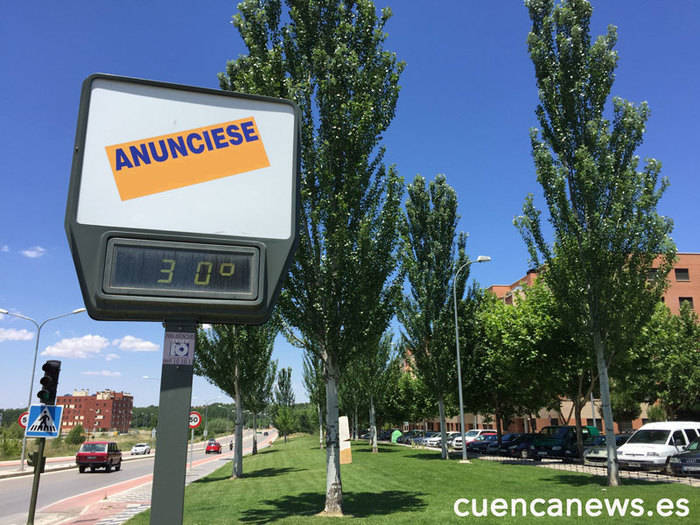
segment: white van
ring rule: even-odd
[[[667,468],[669,458],[684,451],[689,443],[700,437],[700,422],[679,422],[658,422],[645,424],[633,434],[626,443],[617,449],[618,464],[624,468],[639,468],[649,470],[663,470]]]

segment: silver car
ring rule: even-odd
[[[131,451],[131,455],[143,455],[150,454],[151,449],[149,445],[146,443],[137,443],[132,447]]]

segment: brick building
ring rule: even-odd
[[[90,395],[88,390],[75,390],[72,395],[57,396],[56,404],[64,407],[62,419],[62,434],[67,433],[77,425],[81,425],[87,431],[110,431],[127,432],[130,426],[133,404],[133,395],[126,393],[113,391],[109,389]]]
[[[669,285],[662,299],[673,314],[678,315],[682,302],[688,302],[695,312],[700,315],[700,253],[678,253],[674,266],[668,274]],[[518,432],[533,432],[550,425],[575,425],[572,402],[562,398],[559,411],[543,409],[532,418],[516,417],[505,431]],[[538,273],[534,270],[529,270],[526,275],[509,285],[493,285],[487,289],[508,304],[513,304],[513,299],[524,287],[533,285]],[[599,398],[584,404],[582,411],[583,424],[595,426],[602,430],[602,409]],[[493,416],[478,414],[465,413],[465,425],[467,430],[473,428],[495,428]],[[631,422],[615,423],[616,432],[639,428],[647,422],[647,403],[642,403],[640,417]],[[459,417],[446,418],[446,431],[459,431]],[[439,431],[439,420],[431,420],[420,424],[411,426]]]

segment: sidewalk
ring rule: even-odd
[[[135,515],[150,508],[153,474],[144,476],[82,494],[57,502],[38,510],[35,517],[35,525],[120,525]],[[230,462],[233,456],[232,451],[204,458],[193,462],[191,471],[187,462],[186,486]],[[270,435],[262,438],[258,443],[259,450],[268,447],[277,438],[277,430],[270,430]],[[243,449],[244,457],[252,453],[252,445]],[[26,515],[23,521],[17,523],[26,523]]]

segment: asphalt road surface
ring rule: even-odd
[[[155,453],[122,462],[121,470],[107,473],[102,469],[92,472],[79,473],[77,467],[68,470],[52,471],[47,471],[41,475],[36,507],[37,511],[47,506],[67,498],[153,473]],[[30,502],[33,479],[32,474],[23,476],[0,479],[0,523],[10,522],[11,518],[19,514],[26,515]],[[202,444],[194,444],[193,460],[204,458],[205,454]],[[229,454],[228,448],[230,437],[216,438],[222,445],[222,452]],[[244,448],[252,439],[252,431],[246,430],[243,442]],[[123,457],[130,457],[127,451]]]

